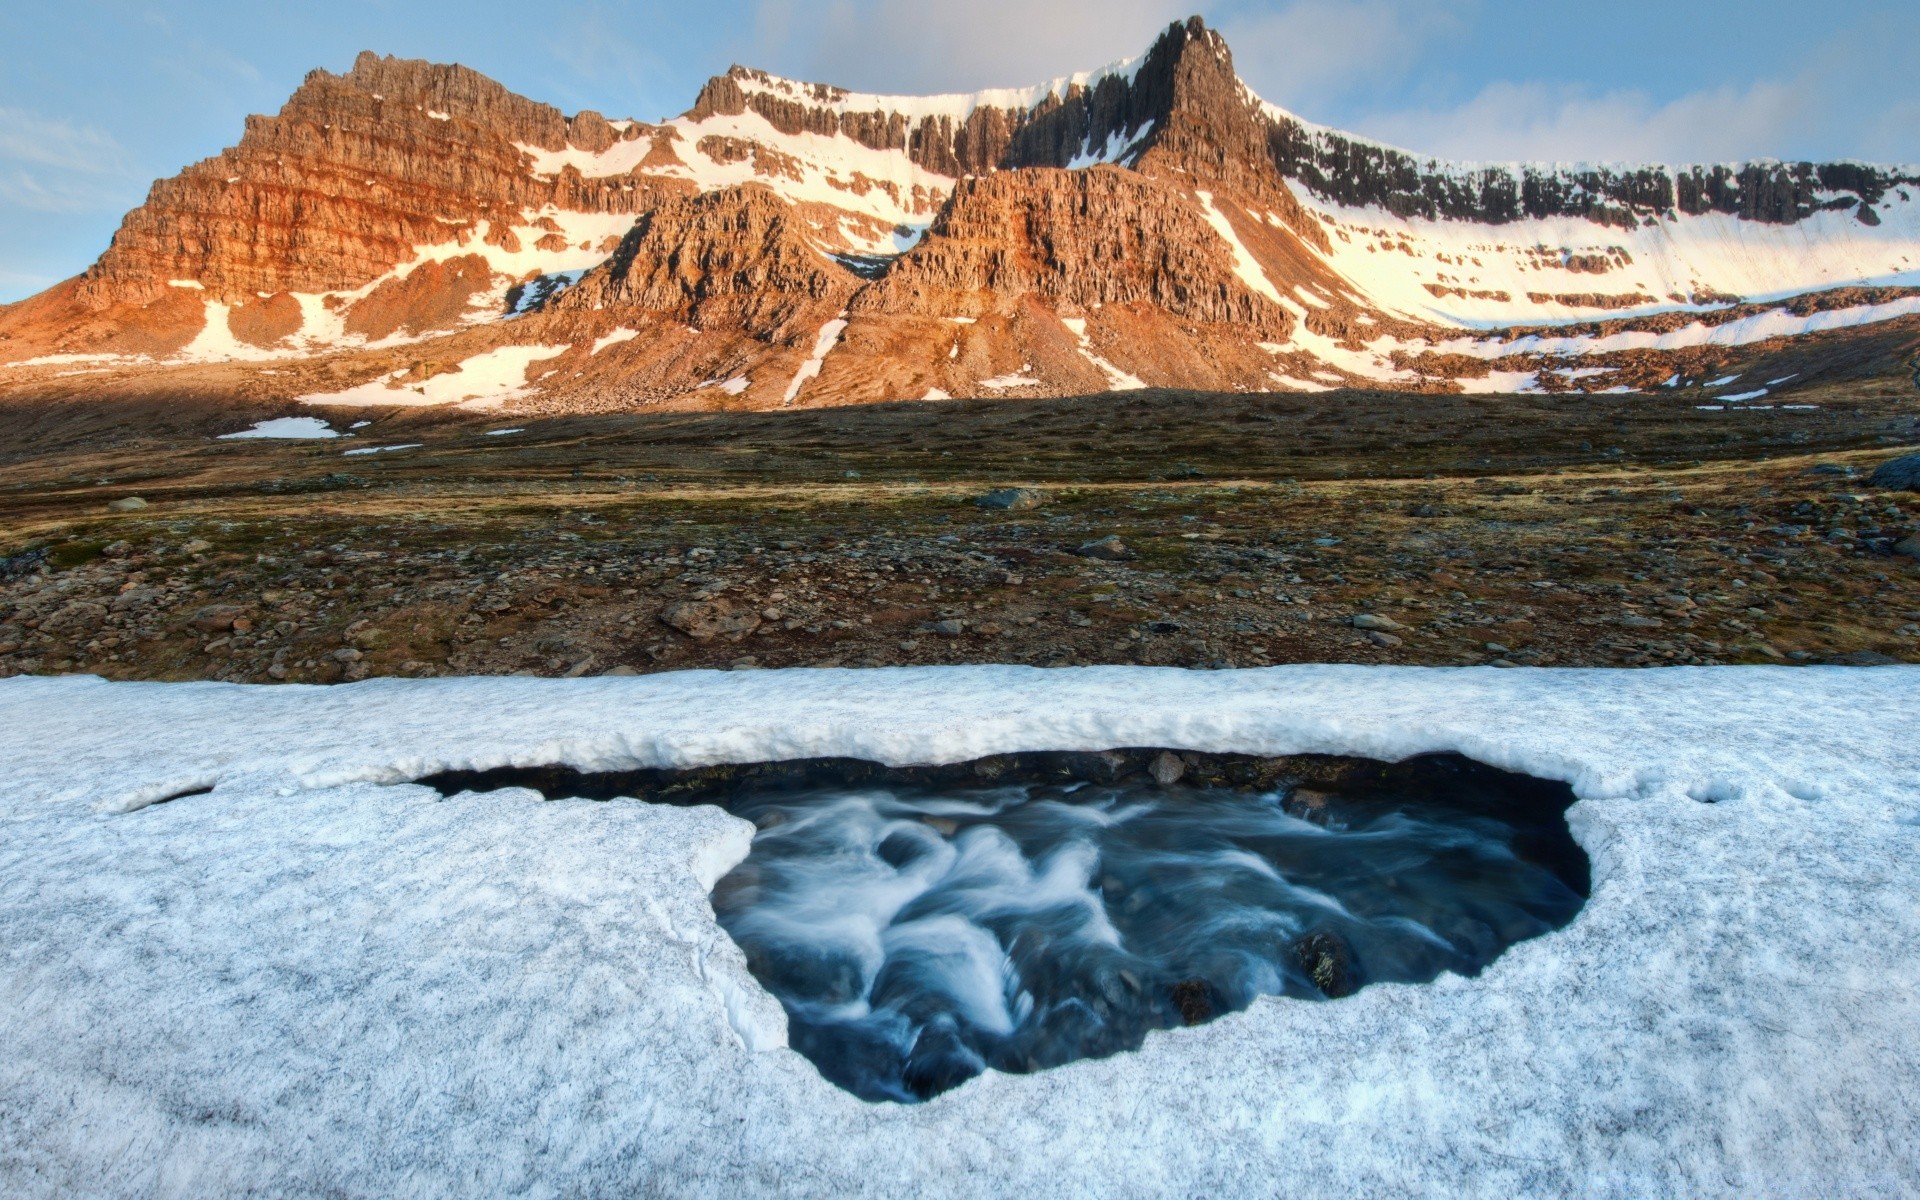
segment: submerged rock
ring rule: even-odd
[[[1357,973],[1350,948],[1340,936],[1328,930],[1318,930],[1300,939],[1293,946],[1294,957],[1315,986],[1327,997],[1335,999],[1351,995],[1358,987]]]

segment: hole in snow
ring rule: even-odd
[[[1574,798],[1568,786],[1501,771],[1449,754],[1392,764],[1315,756],[1280,758],[1127,750],[1013,755],[950,767],[894,769],[846,759],[588,775],[557,767],[450,773],[421,780],[445,794],[513,786],[564,797],[718,804],[758,826],[750,856],[713,889],[715,914],[789,1016],[791,1044],[833,1082],[868,1100],[922,1101],[990,1068],[1019,1074],[1139,1048],[1149,1031],[1205,1022],[1271,994],[1313,1000],[1341,997],[1371,982],[1427,983],[1445,971],[1474,976],[1510,945],[1566,925],[1589,892],[1589,866],[1563,819]]]
[[[215,790],[213,785],[206,785],[173,792],[162,796],[141,807],[154,807],[178,800],[210,794]]]

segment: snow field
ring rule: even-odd
[[[0,1190],[14,1195],[275,1193],[575,1194],[669,1187],[678,1194],[1008,1195],[1041,1186],[1072,1194],[1857,1195],[1915,1191],[1920,1017],[1920,749],[1892,732],[1920,722],[1916,668],[1683,668],[1637,672],[1317,667],[1238,672],[985,667],[686,674],[602,680],[382,680],[340,687],[120,684],[77,678],[0,681],[0,1001],[10,1016],[0,1068]],[[1392,758],[1442,749],[1572,784],[1581,798],[1568,819],[1594,865],[1594,896],[1569,928],[1513,948],[1478,978],[1370,988],[1337,1003],[1267,1000],[1207,1026],[1152,1035],[1141,1052],[1017,1078],[990,1073],[923,1106],[863,1105],[784,1048],[784,1021],[714,923],[705,893],[746,852],[752,828],[715,810],[536,800],[518,791],[443,800],[405,781],[442,769],[562,763],[586,770],[842,755],[899,764],[956,761],[1012,750],[1154,745],[1258,753],[1329,752]]]

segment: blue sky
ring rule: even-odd
[[[359,49],[469,64],[527,95],[564,107],[653,120],[684,110],[705,78],[736,62],[867,91],[946,91],[1031,83],[1141,52],[1165,23],[1197,10],[1230,39],[1241,74],[1264,96],[1309,118],[1450,157],[1694,161],[1769,156],[1920,162],[1920,3],[1866,0],[1836,5],[1794,0],[1533,0],[742,0],[437,4],[404,0],[169,0],[69,0],[56,4],[10,3],[0,17],[0,302],[17,299],[85,268],[153,180],[237,141],[246,114],[275,111],[310,68],[346,69]]]

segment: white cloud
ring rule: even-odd
[[[103,131],[57,118],[47,118],[20,108],[0,107],[0,158],[39,165],[96,173],[117,173],[125,171],[125,154],[115,139]]]
[[[124,205],[133,173],[124,150],[112,136],[98,129],[58,118],[48,118],[20,108],[0,107],[0,205],[45,212],[77,212]]]
[[[1344,93],[1374,88],[1403,76],[1438,42],[1463,29],[1459,4],[1422,0],[1307,0],[1275,10],[1262,5],[1230,8],[1219,17],[1218,26],[1232,48],[1237,72],[1267,100],[1284,105],[1317,104]]]
[[[1769,82],[1694,92],[1660,104],[1639,91],[1593,94],[1573,85],[1498,82],[1487,86],[1464,105],[1440,111],[1409,111],[1378,116],[1364,122],[1364,132],[1426,155],[1471,160],[1708,162],[1778,155],[1804,132],[1815,107],[1802,84]]]

